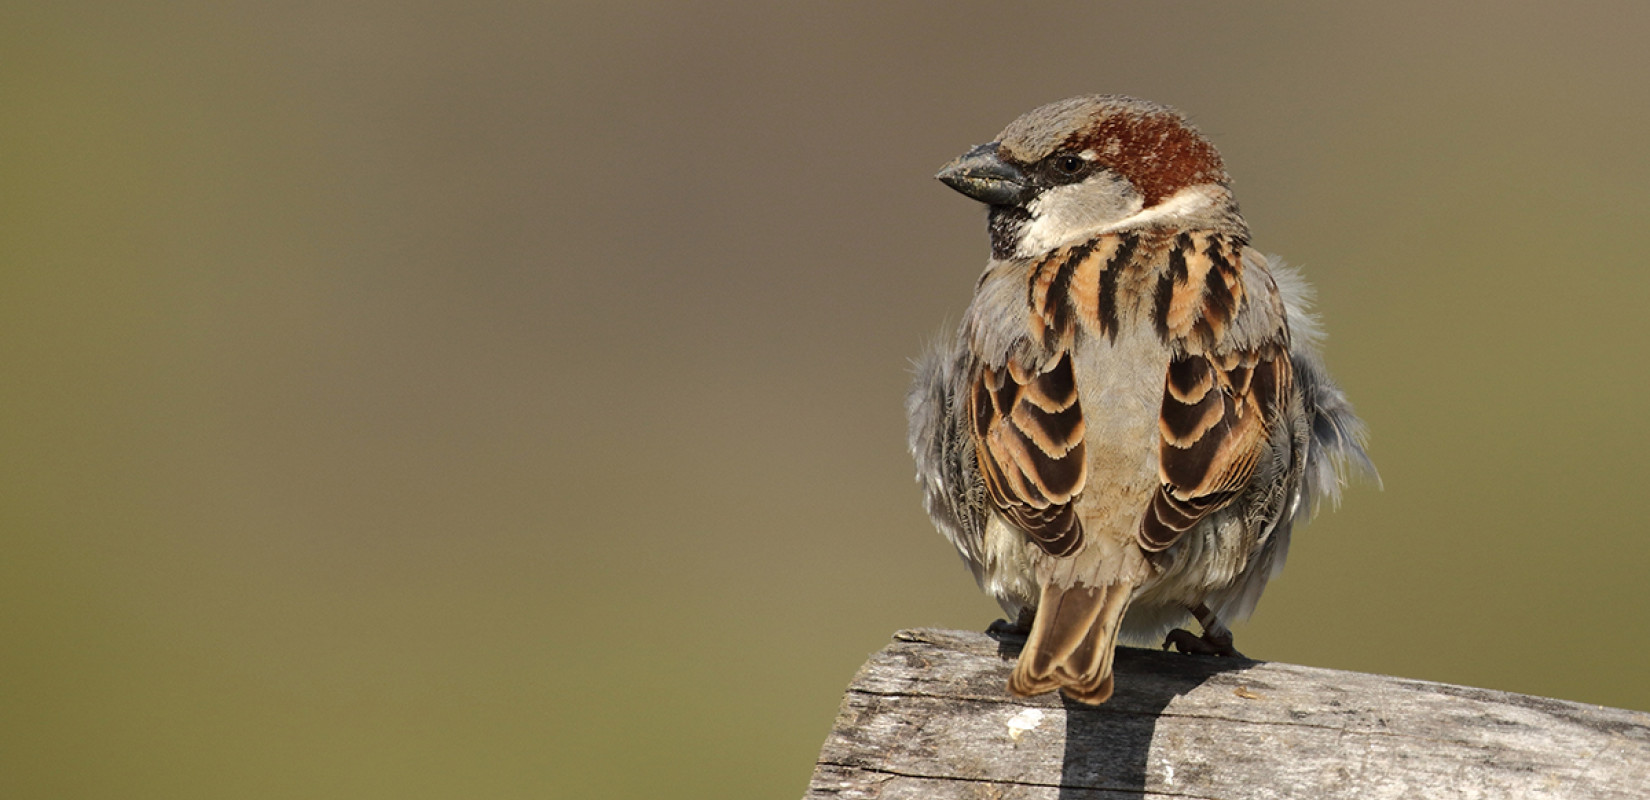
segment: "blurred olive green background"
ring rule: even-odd
[[[1362,485],[1297,539],[1290,565],[1238,639],[1252,656],[1650,709],[1647,537],[1650,169],[1650,5],[1143,3],[1139,5],[488,3],[11,4],[0,21],[0,790],[5,798],[798,797],[855,667],[902,626],[981,628],[997,615],[922,513],[903,438],[908,359],[962,311],[986,253],[981,209],[930,179],[938,166],[1034,106],[1077,93],[1124,91],[1182,107],[1223,150],[1258,246],[1303,266],[1320,291],[1331,364],[1370,424],[1385,491]]]

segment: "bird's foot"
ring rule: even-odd
[[[1168,650],[1172,647],[1182,653],[1237,658],[1245,658],[1240,652],[1236,651],[1230,631],[1206,632],[1200,637],[1184,629],[1174,629],[1168,633],[1163,644],[1163,649]]]
[[[991,636],[998,639],[1010,639],[1022,642],[1029,636],[1030,625],[1007,621],[1006,619],[997,619],[988,626],[986,633]]]

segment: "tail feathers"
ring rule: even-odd
[[[1008,691],[1020,696],[1031,696],[1061,688],[1067,697],[1089,704],[1102,704],[1112,695],[1112,662],[1120,623],[1133,595],[1133,584],[1118,583],[1106,586],[1043,587],[1041,599],[1027,642],[1008,681]]]

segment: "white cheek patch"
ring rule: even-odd
[[[1203,186],[1188,187],[1150,208],[1143,208],[1143,200],[1130,184],[1108,173],[1100,173],[1082,182],[1048,189],[1026,206],[1031,215],[1019,243],[1017,256],[1032,258],[1054,249],[1113,231],[1147,227],[1160,222],[1203,219],[1216,206],[1216,193]]]
[[[1130,183],[1112,173],[1102,171],[1078,183],[1050,188],[1041,193],[1027,207],[1032,219],[1026,224],[1019,248],[1023,256],[1035,255],[1091,236],[1093,232],[1140,212],[1144,201]]]

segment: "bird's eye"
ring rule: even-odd
[[[1080,176],[1088,166],[1088,162],[1080,156],[1071,154],[1054,157],[1051,164],[1055,172],[1063,178],[1074,178]]]

